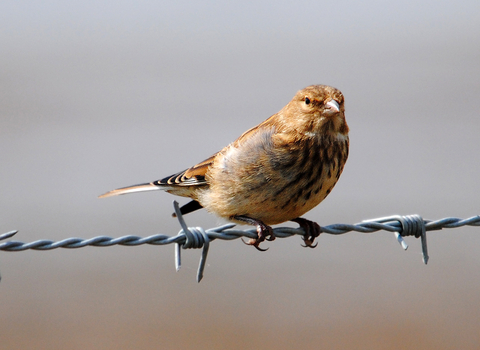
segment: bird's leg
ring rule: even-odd
[[[314,248],[316,247],[318,243],[314,245],[313,244],[315,238],[319,236],[321,232],[321,229],[319,225],[315,222],[302,218],[296,218],[291,220],[292,221],[297,223],[301,226],[300,227],[304,229],[305,233],[303,236],[303,239],[305,243],[304,247]]]
[[[181,214],[184,215],[199,209],[203,208],[203,207],[198,201],[194,200],[191,201],[181,207],[180,210]],[[176,213],[174,213],[173,212],[172,217],[177,217]]]
[[[273,241],[275,238],[272,228],[259,220],[253,219],[249,217],[240,215],[236,215],[231,218],[237,221],[245,222],[247,224],[256,226],[257,230],[258,237],[255,239],[251,239],[245,244],[252,245],[257,249],[261,251],[265,251],[269,248],[265,249],[259,248],[260,243],[266,240]]]

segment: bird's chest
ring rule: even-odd
[[[311,143],[298,154],[293,154],[291,165],[279,171],[277,179],[273,182],[274,188],[272,191],[272,195],[268,200],[272,202],[274,208],[272,216],[286,216],[292,219],[302,215],[316,206],[327,197],[335,185],[342,171],[345,160],[345,153],[341,144],[335,143]],[[271,221],[276,221],[273,217]]]
[[[265,143],[249,152],[232,147],[226,151],[209,176],[211,180],[207,209],[210,205],[212,210],[225,217],[236,215],[243,215],[259,219],[268,224],[280,223],[300,216],[320,203],[330,192],[340,176],[346,157],[345,147],[349,147],[347,143],[315,138],[310,138],[301,142],[280,144],[272,142]]]

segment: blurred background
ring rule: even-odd
[[[430,220],[451,216],[465,218],[480,214],[478,149],[480,125],[480,3],[476,1],[282,1],[231,2],[79,1],[3,1],[0,7],[0,233],[18,229],[14,240],[29,242],[40,239],[59,240],[70,237],[176,234],[181,228],[171,216],[173,196],[158,191],[98,200],[97,195],[118,187],[154,180],[181,170],[213,154],[248,129],[280,110],[300,88],[313,84],[329,84],[341,89],[346,98],[346,115],[351,131],[351,153],[343,174],[330,197],[305,216],[322,224],[349,223],[394,214],[419,214]],[[480,347],[480,227],[431,232],[428,236],[430,259],[428,266],[422,264],[420,241],[409,236],[410,249],[403,251],[390,232],[319,237],[317,249],[302,249],[299,236],[262,244],[270,249],[263,254],[237,240],[212,242],[203,282],[194,281],[200,250],[184,251],[182,270],[174,272],[174,246],[155,246],[66,249],[48,251],[0,252],[0,336],[2,349],[260,349],[318,348],[383,349],[476,349]],[[190,226],[214,227],[223,222],[202,210],[185,217]]]

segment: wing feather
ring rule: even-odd
[[[213,162],[214,159],[217,154],[215,154],[207,159],[185,170],[175,174],[171,175],[159,180],[153,182],[154,185],[161,186],[175,187],[192,186],[201,186],[207,184],[205,177],[209,167]]]

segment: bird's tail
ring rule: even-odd
[[[144,184],[140,184],[121,188],[113,190],[99,196],[99,198],[104,198],[113,196],[126,194],[131,193],[148,191],[159,190],[164,190],[167,188],[160,186],[156,185],[152,183],[142,183]]]

